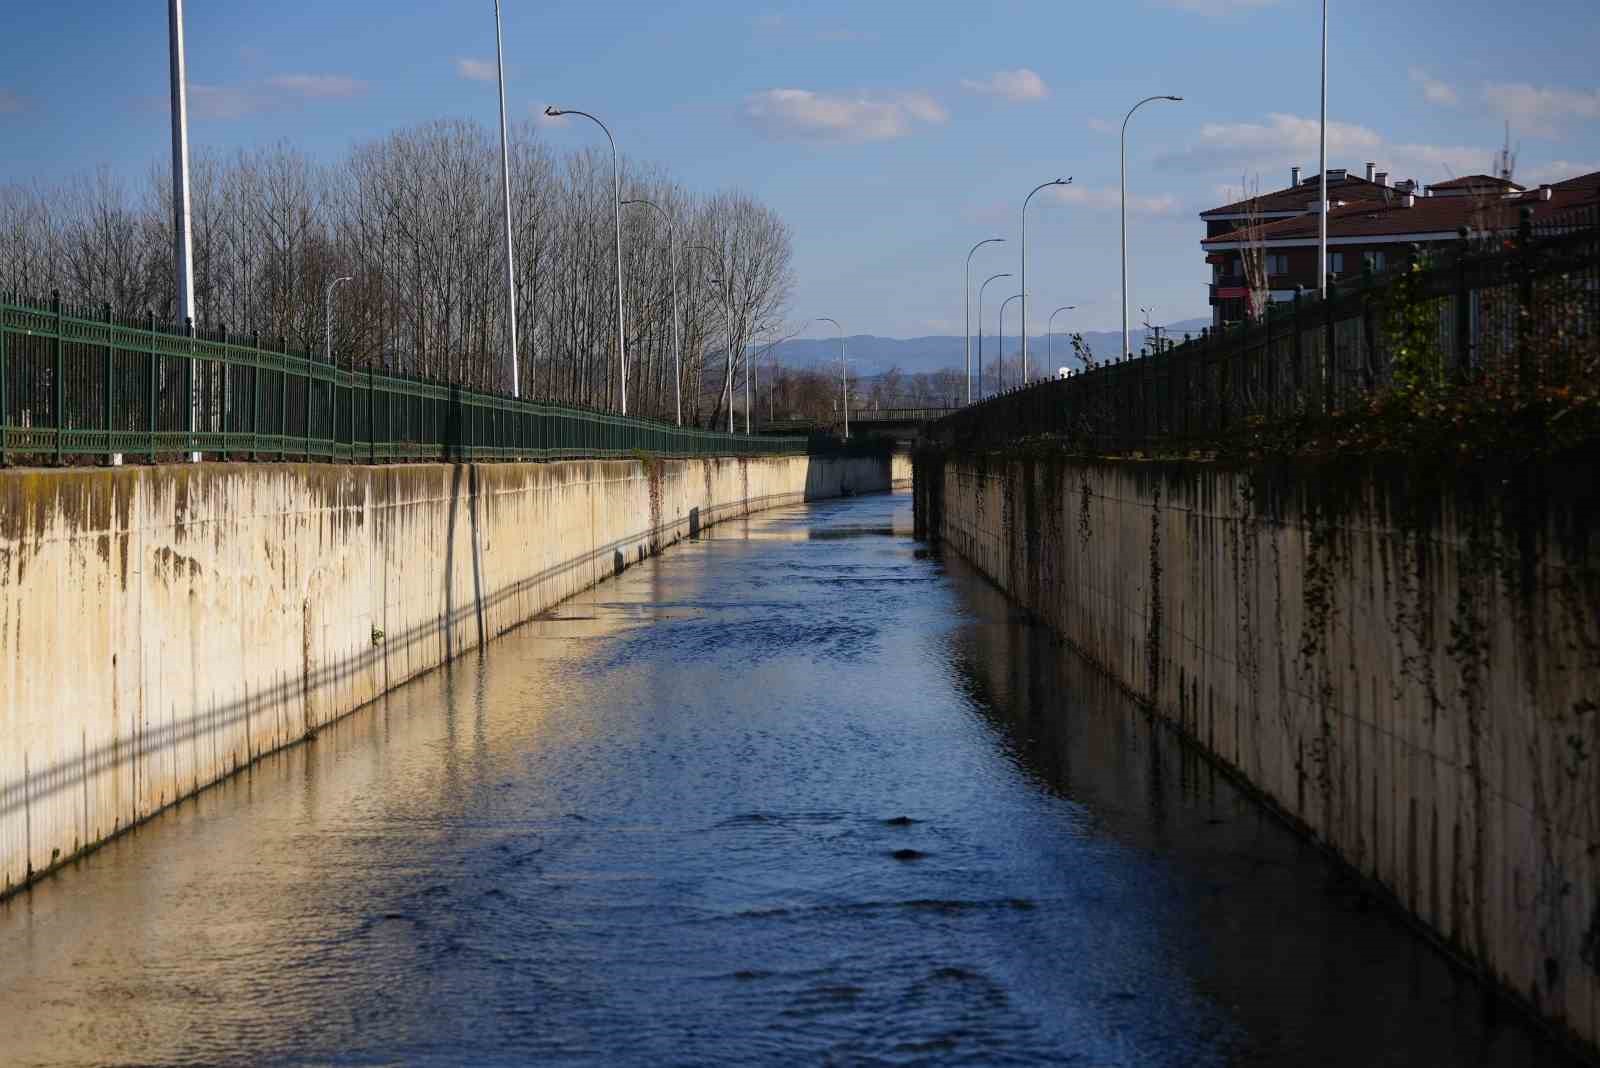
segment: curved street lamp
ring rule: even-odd
[[[793,332],[770,343],[755,357],[756,362],[763,356],[768,356],[774,359],[776,348],[782,344],[798,336],[812,322],[817,320],[809,320]],[[769,392],[769,423],[775,420],[775,388],[773,392]],[[752,368],[759,365],[756,363],[752,363]],[[757,387],[757,397],[760,392]],[[747,419],[747,433],[749,423]]]
[[[1055,316],[1061,312],[1075,310],[1075,306],[1062,306],[1053,311],[1047,323],[1047,349],[1048,357],[1052,365],[1054,365],[1053,352],[1053,323]]]
[[[977,307],[979,324],[978,335],[978,361],[977,374],[978,396],[981,401],[983,395],[983,350],[982,317],[981,312],[984,292],[988,284],[1002,278],[1008,278],[1013,276],[1008,272],[993,275],[980,285],[979,299]]]
[[[1041,184],[1033,189],[1025,198],[1021,214],[1021,276],[1020,280],[1022,301],[1022,370],[1023,382],[1026,383],[1028,366],[1027,347],[1026,254],[1026,214],[1028,203],[1036,193],[1045,188],[1053,186],[1063,186],[1071,184],[1072,179],[1068,177],[1055,179]],[[1001,366],[1003,375],[1003,350],[1001,356]]]
[[[1005,238],[994,237],[977,242],[967,253],[964,281],[965,348],[966,368],[966,403],[970,405],[972,401],[972,384],[971,317],[970,270],[971,258],[978,248],[990,243],[1003,243]]]
[[[1004,379],[1003,324],[1005,309],[1012,301],[1024,298],[1025,291],[1013,295],[1002,302],[998,315],[998,337],[997,376],[998,390],[1004,392]]]
[[[676,424],[682,427],[681,382],[681,341],[679,323],[676,246],[675,241],[675,220],[667,211],[648,199],[639,198],[622,201],[623,205],[642,205],[654,209],[667,223],[669,234],[669,254],[671,277],[670,281],[672,312],[675,379],[675,400]]]
[[[576,115],[589,119],[601,128],[608,138],[613,158],[613,178],[616,274],[616,311],[621,393],[620,414],[627,415],[627,370],[623,314],[623,288],[620,217],[620,175],[616,145],[611,133],[602,121],[589,113],[573,109],[563,109],[552,105],[545,108],[544,114],[549,117],[558,117],[564,115]]]
[[[833,324],[839,332],[843,410],[844,423],[843,428],[843,437],[846,442],[849,436],[848,401],[848,380],[847,363],[845,353],[845,343],[842,326],[837,320],[827,317],[817,317],[816,321],[827,322]]]
[[[728,346],[727,353],[727,373],[728,383],[726,395],[728,407],[728,432],[732,433],[734,429],[734,420],[732,411],[734,366],[734,326],[731,273],[727,270],[720,251],[705,245],[693,245],[688,247],[692,251],[705,251],[717,257],[722,278],[712,280],[720,289],[725,281],[727,298],[726,305]]]
[[[1126,359],[1129,354],[1129,338],[1127,284],[1126,172],[1126,131],[1128,123],[1135,111],[1147,103],[1158,100],[1178,102],[1183,97],[1166,95],[1154,95],[1137,102],[1126,114],[1121,129],[1121,266],[1123,355]]]

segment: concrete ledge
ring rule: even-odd
[[[310,464],[215,464],[0,472],[0,897],[17,890],[109,838],[271,751],[314,734],[325,724],[707,526],[772,506],[891,487],[887,459],[777,457],[744,459],[589,461],[368,467]]]

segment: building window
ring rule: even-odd
[[[1266,271],[1269,276],[1275,276],[1286,275],[1289,271],[1287,254],[1267,254],[1266,259]]]
[[[1387,268],[1386,251],[1367,251],[1363,255],[1363,268],[1369,268],[1375,273],[1383,273]]]
[[[1341,275],[1344,271],[1344,256],[1343,252],[1328,252],[1328,273],[1334,275]]]

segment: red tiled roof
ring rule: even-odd
[[[1442,182],[1432,184],[1427,187],[1430,191],[1455,191],[1514,192],[1521,191],[1524,187],[1504,178],[1482,174],[1475,174],[1452,179]]]
[[[1292,211],[1301,212],[1318,199],[1320,183],[1318,176],[1314,174],[1297,185],[1288,187],[1200,212],[1200,218],[1217,215],[1242,215],[1253,209],[1265,213]],[[1348,172],[1343,179],[1328,181],[1328,193],[1330,200],[1368,200],[1381,199],[1388,188]]]
[[[1557,191],[1580,190],[1600,191],[1600,171],[1590,173],[1551,184],[1553,189]]]
[[[1330,210],[1328,217],[1328,238],[1362,238],[1404,240],[1408,235],[1453,233],[1460,227],[1501,229],[1517,226],[1520,207],[1532,206],[1535,221],[1600,201],[1600,173],[1566,181],[1553,188],[1550,201],[1542,200],[1537,190],[1484,203],[1468,196],[1415,197],[1411,207],[1404,207],[1404,195],[1393,195],[1390,203],[1354,203]],[[1292,218],[1270,220],[1255,228],[1244,228],[1201,241],[1204,248],[1258,239],[1270,246],[1273,242],[1313,239],[1318,236],[1318,216],[1313,212]]]

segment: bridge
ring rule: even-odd
[[[864,408],[850,410],[849,423],[852,433],[868,433],[907,442],[915,440],[923,426],[938,421],[960,410],[956,407],[898,407],[894,408]],[[762,426],[762,434],[804,434],[822,431],[837,433],[843,431],[843,420],[834,411],[825,421],[798,418],[770,421]]]

